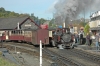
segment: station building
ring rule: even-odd
[[[94,34],[99,33],[100,33],[100,11],[98,11],[94,13],[90,16],[90,22],[89,23],[90,29]]]
[[[5,40],[9,39],[9,36],[7,35],[16,34],[21,34],[19,35],[24,34],[23,30],[28,29],[34,29],[35,30],[41,28],[38,24],[37,26],[37,22],[36,24],[30,17],[24,16],[26,17],[19,17],[5,18],[0,18],[0,37],[3,36],[2,39],[3,40],[7,39]],[[0,39],[1,41],[1,37]]]

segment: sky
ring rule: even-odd
[[[48,19],[49,19],[49,20],[53,18],[53,14],[55,9],[54,8],[55,3],[59,2],[57,1],[59,0],[0,0],[0,7],[6,8],[4,9],[8,11],[13,11],[17,13],[28,13],[29,14],[34,13],[34,16],[41,18]],[[89,13],[85,15],[86,18],[89,18],[90,14],[91,13]],[[84,17],[84,14],[85,13],[83,13],[79,16]]]
[[[53,18],[53,14],[52,7],[56,1],[57,0],[0,0],[0,7],[6,8],[4,9],[8,11],[13,11],[17,13],[29,13],[27,14],[35,13],[33,14],[37,17],[38,16],[40,18],[50,19]]]

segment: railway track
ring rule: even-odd
[[[76,49],[65,49],[61,50],[53,48],[45,48],[47,47],[43,48],[43,57],[47,58],[48,59],[53,61],[52,66],[99,66],[100,65],[99,61],[100,63],[100,56],[95,54],[89,53],[88,52]],[[8,43],[4,45],[7,47],[9,48],[7,49],[11,49],[9,50],[14,49],[15,49],[15,45],[18,51],[19,49],[19,51],[27,53],[33,55],[39,56],[39,48],[37,48],[31,45],[26,44],[14,43]]]
[[[84,58],[92,62],[94,62],[100,65],[100,55],[98,55],[91,53],[86,52],[86,51],[76,49],[73,51],[72,49],[71,52],[72,52],[76,55]]]
[[[54,63],[57,63],[57,65],[59,64],[60,66],[81,66],[82,65],[71,60],[72,60],[64,57],[54,52],[53,52],[46,48],[43,49],[43,55],[47,55],[45,56],[47,59],[53,58],[51,60],[53,60],[54,61]],[[32,47],[32,45],[27,45],[27,44],[14,43],[14,44],[12,43],[6,44],[5,46],[8,47],[8,49],[10,49],[11,50],[12,49],[12,50],[15,49],[16,46],[17,51],[26,52],[26,53],[29,53],[29,54],[34,55],[34,50],[32,50],[33,48],[36,49],[35,51],[39,52],[39,48],[37,49],[38,48]],[[35,52],[37,56],[39,56],[39,53],[37,53]],[[13,45],[12,44],[13,44]],[[11,47],[10,46],[11,46]],[[43,56],[44,57],[44,56]],[[52,64],[53,65],[53,64]]]
[[[57,53],[47,49],[46,47],[45,49],[43,49],[44,54],[45,53],[55,61],[55,64],[56,62],[58,66],[83,66],[83,65],[77,62],[72,60],[73,59],[69,59],[69,58],[64,56],[59,53]]]
[[[57,53],[63,56],[63,57],[71,59],[72,61],[77,63],[78,64],[80,64],[77,66],[100,66],[100,62],[99,64],[100,60],[100,55],[98,55],[84,51],[76,49],[62,50],[56,51],[58,50],[51,49],[52,51]],[[76,62],[76,61],[77,61],[78,62]]]
[[[22,53],[26,53],[32,55],[32,56],[39,56],[38,50],[34,49],[34,46],[31,45],[28,45],[29,44],[13,43],[13,42],[7,42],[7,43],[3,42],[3,46],[5,48],[6,47],[9,50],[9,52],[16,60],[19,63],[19,66],[32,66],[30,65],[24,60],[26,58],[22,57]],[[18,52],[20,52],[20,54]],[[18,54],[17,53],[18,53]]]

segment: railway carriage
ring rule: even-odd
[[[3,34],[2,37],[0,39],[2,40],[9,41],[7,40],[12,41],[18,41],[31,43],[35,45],[39,45],[40,43],[40,39],[42,42],[42,44],[48,45],[49,43],[49,31],[44,29],[27,29],[25,30],[7,30],[3,32],[4,36]]]
[[[24,31],[22,30],[12,30],[8,31],[8,36],[10,41],[23,41],[24,37]]]
[[[24,37],[24,34],[22,30],[6,30],[4,31],[5,30],[1,31],[0,32],[2,34],[0,40],[7,41],[23,41]]]
[[[8,35],[6,33],[8,32],[4,31],[0,31],[0,40],[4,40],[8,39]]]
[[[43,29],[39,29],[37,30],[24,30],[24,35],[25,33],[24,37],[24,41],[29,42],[30,42],[35,45],[39,45],[40,43],[40,39],[42,42],[42,44],[48,45],[49,43],[49,35],[48,30]]]

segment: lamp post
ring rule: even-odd
[[[71,22],[71,27],[73,27],[72,22],[74,20],[70,20]]]
[[[84,8],[84,23],[85,21],[85,6]]]

